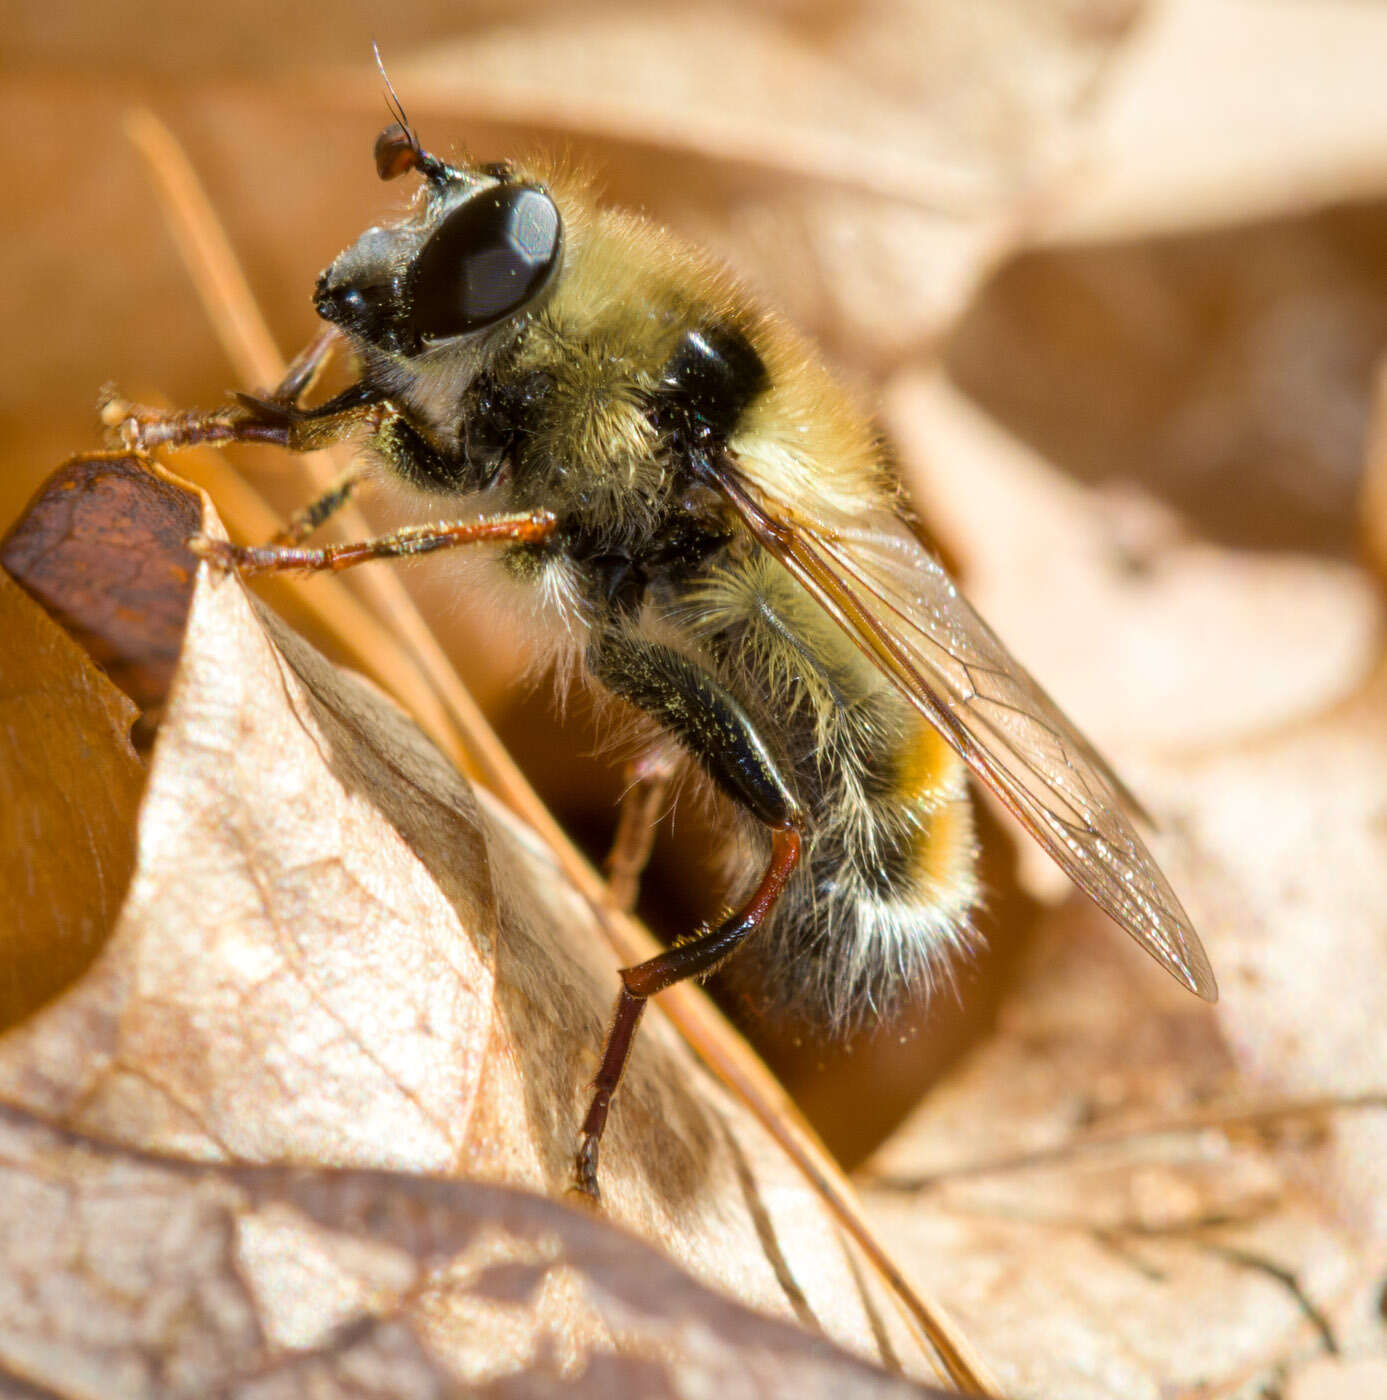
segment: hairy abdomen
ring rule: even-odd
[[[758,551],[751,559],[717,570],[686,599],[684,617],[710,649],[727,686],[748,707],[806,812],[804,858],[771,922],[747,947],[744,961],[757,964],[757,995],[841,1031],[889,1012],[894,1004],[948,975],[950,962],[969,941],[969,915],[977,899],[974,831],[963,762],[911,704],[862,656],[841,630],[779,565]]]

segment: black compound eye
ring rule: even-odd
[[[486,189],[453,210],[417,255],[410,277],[410,325],[417,338],[442,339],[484,329],[512,315],[537,296],[558,264],[562,239],[561,221],[555,205],[544,191],[528,186],[506,185]]]

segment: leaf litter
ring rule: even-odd
[[[972,457],[997,483],[985,513],[958,468],[977,423],[969,408],[906,374],[890,385],[891,425],[921,486],[921,503],[984,610],[1114,755],[1163,822],[1162,853],[1210,945],[1226,994],[1217,1011],[1183,1005],[1074,899],[1043,915],[991,1034],[877,1155],[867,1178],[881,1234],[952,1308],[1014,1394],[1368,1394],[1381,1385],[1380,1092],[1381,783],[1380,604],[1357,566],[1209,548],[1148,499],[1075,491],[1050,462],[1017,473],[1014,445],[988,438]],[[1364,7],[1335,4],[1332,15],[1225,0],[1218,5],[1056,6],[1090,45],[1069,67],[1006,57],[1006,6],[975,7],[981,39],[952,52],[940,39],[930,140],[869,164],[875,188],[826,191],[814,183],[843,149],[773,125],[759,146],[702,140],[698,85],[661,87],[670,118],[644,153],[639,123],[601,106],[579,63],[546,128],[595,133],[616,192],[713,241],[865,376],[882,374],[947,332],[995,261],[1028,239],[1125,236],[1380,190],[1384,124],[1363,118],[1382,93],[1371,58],[1381,33]],[[473,975],[495,992],[507,927],[530,928],[529,945],[568,959],[562,984],[520,960],[525,1005],[567,1056],[600,1029],[608,983],[590,910],[506,815],[423,761],[428,748],[370,688],[328,672],[259,612],[243,633],[286,698],[275,735],[312,734],[346,837],[419,863],[419,890],[435,871],[399,834],[409,810],[431,813],[490,864],[467,965],[454,945],[446,986],[351,997],[349,972],[384,973],[363,948],[326,960],[317,979],[278,941],[282,919],[310,902],[305,862],[270,858],[278,827],[262,817],[222,850],[240,873],[227,909],[261,933],[217,940],[251,976],[252,1025],[268,1055],[260,1079],[233,1064],[233,1085],[200,1102],[213,1076],[177,1059],[235,999],[212,976],[207,1004],[179,986],[174,934],[136,958],[124,922],[89,973],[1,1045],[10,1102],[129,1154],[145,1131],[219,1175],[229,1142],[284,1149],[298,1131],[349,1168],[362,1137],[313,1091],[255,1126],[254,1099],[328,1047],[353,1054],[388,1014],[409,1016],[412,1031],[397,1063],[358,1058],[323,1081],[375,1108],[392,1074],[413,1092],[388,1105],[403,1142],[373,1147],[548,1185],[540,1119],[577,1111],[554,1098],[522,1107],[483,1081],[467,1117],[440,1114],[421,1069],[455,1028],[489,1028],[481,1072],[513,1087],[529,1060],[460,986]],[[308,1365],[336,1319],[400,1286],[408,1270],[354,1241],[351,1267],[320,1265],[323,1243],[291,1215],[288,1233],[260,1232],[267,1337]],[[458,58],[429,48],[407,66],[439,79],[416,114],[489,121],[513,135],[535,124],[526,25],[479,20]],[[858,54],[861,118],[915,122],[920,98],[878,43],[907,12],[884,8],[824,32]],[[262,161],[266,128],[283,141],[299,116],[267,87],[254,110],[213,82],[200,100],[205,120]],[[756,1231],[735,1213],[725,1269],[743,1298],[804,1318]],[[1050,582],[1064,602],[1047,621],[1035,575],[986,543],[1018,544],[1034,511],[1066,567]],[[685,1127],[731,1111],[691,1061],[679,1061]],[[355,785],[399,767],[410,779],[376,828]],[[1312,124],[1277,103],[1286,75],[1337,97]],[[657,1239],[672,1213],[633,1182],[618,1211]],[[363,711],[380,720],[393,742],[349,764],[338,753]],[[330,160],[303,200],[340,234],[344,211]],[[1235,85],[1220,82],[1227,42],[1273,10]],[[742,1178],[724,1157],[696,1198],[721,1212]],[[826,1325],[830,1304],[816,1318],[835,1337],[881,1358],[870,1324]],[[622,51],[600,10],[572,42]],[[153,1008],[131,1012],[147,985],[181,1030],[162,1044]],[[1009,83],[1034,84],[1039,119],[1012,93],[989,114],[979,108]],[[631,1101],[632,1126],[669,1106],[648,1084]],[[370,884],[350,891],[385,921],[395,906]],[[501,914],[527,880],[548,906]],[[379,96],[366,80],[335,98],[362,111]],[[975,82],[977,53],[1001,65],[1003,84]],[[648,1054],[662,1069],[679,1042],[659,1031]],[[792,73],[825,35],[799,31]],[[135,1114],[131,1129],[107,1094],[119,1083]],[[477,52],[498,55],[487,83],[478,83]],[[447,896],[431,907],[444,927],[459,911]],[[1276,159],[1249,165],[1245,134]],[[271,792],[305,798],[282,771]],[[335,847],[322,863],[347,891]],[[506,63],[531,87],[505,90]],[[202,816],[216,820],[204,768]],[[271,218],[250,199],[241,221]],[[302,1038],[277,1012],[303,1016]],[[146,1081],[147,1060],[173,1058]]]
[[[398,709],[367,683],[331,666],[254,602],[239,582],[201,569],[191,595],[181,656],[150,759],[139,814],[134,876],[100,958],[54,1003],[10,1030],[0,1049],[0,1097],[16,1112],[83,1143],[212,1164],[273,1163],[392,1171],[406,1194],[421,1175],[462,1176],[562,1196],[570,1176],[574,1134],[612,994],[609,956],[587,903],[568,886],[551,855],[492,801],[480,797]],[[855,1265],[832,1216],[795,1167],[657,1016],[634,1063],[606,1163],[606,1216],[661,1244],[684,1267],[767,1314],[797,1320],[844,1346],[921,1375],[929,1366],[879,1283]],[[263,1319],[268,1334],[334,1334],[335,1291],[329,1287],[293,1297],[296,1320]],[[542,1291],[538,1326],[575,1327],[572,1289]],[[125,489],[148,470],[132,462],[101,467]],[[524,1354],[514,1367],[550,1374],[550,1359]],[[610,1350],[600,1335],[581,1356]]]
[[[869,1209],[918,1283],[954,1312],[1011,1394],[1095,1396],[1252,1395],[1340,1374],[1383,1381],[1383,1324],[1377,1305],[1387,1261],[1384,1218],[1387,1051],[1380,1016],[1387,895],[1387,750],[1379,593],[1359,565],[1263,556],[1192,541],[1168,527],[1147,536],[1142,569],[1132,571],[1119,545],[1124,521],[1162,519],[1155,501],[1074,486],[1004,433],[942,381],[902,377],[888,396],[893,422],[915,449],[923,498],[942,503],[931,518],[991,617],[1016,619],[1034,666],[1133,777],[1161,827],[1158,849],[1220,972],[1220,1004],[1198,1007],[1158,980],[1092,911],[1025,855],[1032,887],[1052,900],[1000,1012],[995,1034],[943,1081],[863,1170]],[[1192,572],[1208,626],[1167,623]],[[1053,587],[1038,607],[1034,584],[1042,566]]]

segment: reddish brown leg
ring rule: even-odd
[[[248,413],[243,404],[238,404],[211,411],[193,410],[167,411],[133,404],[113,395],[101,405],[101,420],[120,443],[129,450],[147,452],[163,447],[174,448],[235,443],[260,443],[289,447],[289,426],[280,414],[269,421]]]
[[[298,405],[311,389],[325,368],[340,342],[340,333],[335,326],[324,327],[291,361],[281,382],[268,397],[273,402]]]
[[[363,541],[328,545],[316,548],[272,545],[257,547],[238,545],[197,535],[188,543],[193,552],[225,570],[249,574],[283,571],[337,571],[374,559],[412,556],[465,544],[495,541],[538,544],[548,538],[556,527],[556,517],[549,511],[538,510],[521,514],[497,516],[468,522],[446,522],[405,528],[391,534]]]
[[[594,1094],[581,1131],[580,1145],[575,1165],[575,1188],[595,1202],[601,1199],[597,1181],[599,1147],[613,1097],[619,1085],[647,999],[674,983],[711,973],[768,917],[798,862],[802,843],[798,827],[787,825],[774,830],[770,863],[757,889],[745,906],[721,925],[640,964],[621,971],[622,985],[598,1074],[593,1082]]]
[[[357,384],[325,403],[312,408],[301,408],[301,398],[310,390],[338,345],[339,334],[331,327],[318,335],[291,363],[279,385],[262,397],[237,394],[234,402],[215,410],[168,411],[133,404],[108,389],[101,405],[102,421],[126,449],[138,451],[243,442],[273,444],[296,450],[312,450],[338,440],[359,424],[381,416],[380,395]]]
[[[641,877],[649,861],[657,823],[672,780],[678,768],[678,759],[666,749],[655,747],[640,755],[627,766],[629,785],[623,796],[616,834],[605,864],[610,899],[616,907],[628,912],[635,908]]]

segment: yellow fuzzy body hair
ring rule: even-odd
[[[744,711],[804,813],[804,856],[775,912],[736,962],[754,964],[771,1001],[787,1003],[840,1029],[887,1009],[899,991],[933,979],[965,937],[976,894],[972,826],[962,763],[836,623],[754,538],[724,500],[696,480],[657,416],[662,376],[693,328],[707,327],[750,347],[762,376],[726,435],[725,452],[743,481],[793,519],[798,510],[845,521],[895,508],[897,489],[873,427],[804,341],[755,302],[724,269],[643,218],[597,206],[583,178],[530,163],[517,176],[546,188],[563,217],[563,264],[543,302],[531,314],[462,352],[395,358],[384,372],[438,442],[460,443],[467,431],[466,397],[484,376],[502,385],[543,383],[544,393],[526,419],[523,448],[502,479],[508,508],[553,510],[565,533],[562,549],[511,552],[502,563],[507,579],[524,584],[558,628],[570,669],[582,669],[605,612],[593,602],[594,561],[678,557],[686,520],[716,544],[691,546],[687,562],[653,568],[621,630],[674,651],[716,682]],[[729,843],[737,862],[729,898],[746,895],[763,868],[769,844],[765,824],[741,810]]]

